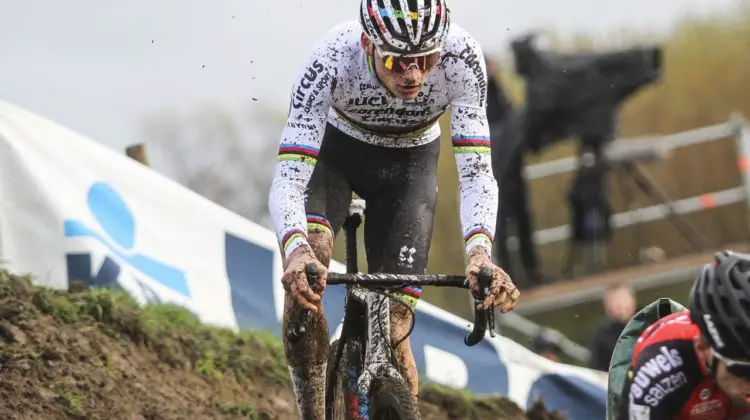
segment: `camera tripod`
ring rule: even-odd
[[[647,172],[639,165],[635,162],[631,161],[624,161],[613,164],[612,168],[619,173],[622,184],[623,195],[630,210],[636,202],[633,189],[637,188],[647,196],[654,202],[665,206],[666,210],[664,214],[664,218],[671,223],[678,232],[691,246],[696,251],[700,251],[708,248],[708,241],[688,219],[684,214],[680,213],[676,203],[664,192]]]
[[[639,190],[650,199],[652,203],[663,206],[664,210],[662,217],[649,217],[650,220],[659,220],[663,218],[670,222],[679,233],[691,246],[696,251],[704,250],[708,245],[708,241],[698,230],[679,210],[676,204],[655,181],[636,161],[631,160],[607,161],[605,171],[618,175],[622,193],[629,211],[633,211],[638,215],[638,210],[633,210],[636,206],[635,190]],[[583,259],[586,273],[588,274],[602,270],[606,263],[606,252],[608,245],[608,241],[602,240],[579,242],[571,235],[563,268],[563,274],[572,275],[573,265]],[[609,223],[616,223],[615,228],[636,224],[628,220],[621,224],[610,219]],[[602,159],[602,154],[595,158]]]

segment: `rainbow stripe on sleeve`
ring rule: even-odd
[[[323,216],[315,214],[307,214],[307,220],[308,232],[323,232],[327,233],[333,237],[333,231],[330,222]]]
[[[484,227],[478,226],[469,231],[464,237],[465,243],[467,245],[474,240],[481,238],[486,238],[491,244],[493,241],[493,235],[486,229]]]
[[[289,231],[283,238],[281,242],[285,253],[287,249],[297,238],[307,239],[305,234],[302,230],[294,229],[296,230]]]
[[[480,154],[490,154],[490,138],[481,136],[455,136],[452,140],[455,154],[469,154],[473,153]]]
[[[319,153],[319,149],[309,146],[294,144],[280,144],[277,161],[291,161],[303,163],[313,166],[316,164]]]

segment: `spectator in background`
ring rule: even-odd
[[[518,143],[521,139],[522,119],[518,117],[518,110],[514,110],[512,103],[502,87],[499,75],[499,65],[491,58],[485,56],[488,77],[487,92],[487,114],[492,142],[493,173],[498,184],[499,194],[499,202],[493,250],[498,264],[509,274],[519,288],[531,288],[541,284],[541,275],[539,271],[539,261],[533,239],[533,231],[527,186],[523,174],[523,159],[524,145]],[[510,252],[506,244],[510,226],[514,226],[519,242],[519,250],[524,271],[523,275],[511,265]],[[503,131],[509,132],[503,136]]]
[[[568,201],[570,206],[572,231],[569,243],[568,253],[563,271],[564,275],[573,276],[573,266],[580,257],[582,249],[586,249],[584,261],[584,266],[587,273],[595,272],[601,270],[606,263],[606,246],[612,237],[611,214],[611,207],[607,190],[607,162],[587,147],[584,146],[579,158],[579,167],[568,191]]]
[[[559,362],[561,358],[562,350],[556,342],[559,337],[559,332],[547,329],[541,329],[532,339],[531,347],[534,352],[552,361]]]
[[[502,88],[498,77],[499,65],[492,59],[486,56],[485,57],[488,78],[487,91],[487,116],[490,126],[498,124],[504,119],[511,108],[512,104]]]
[[[590,348],[591,356],[589,363],[589,368],[605,371],[609,370],[609,365],[614,348],[621,333],[626,325],[636,312],[636,299],[634,293],[627,284],[617,284],[608,288],[604,296],[604,304],[606,316],[594,333]]]

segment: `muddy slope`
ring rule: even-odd
[[[0,419],[125,419],[298,419],[280,342],[266,332],[247,332],[240,334],[201,325],[188,311],[169,305],[159,305],[140,308],[124,293],[105,290],[61,292],[31,286],[29,279],[0,271]],[[420,405],[423,417],[431,420],[466,419],[558,420],[564,417],[551,415],[541,406],[526,414],[510,401],[500,398],[475,398],[466,394],[428,386],[423,389]]]

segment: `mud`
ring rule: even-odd
[[[534,405],[528,412],[524,412],[517,404],[505,398],[499,397],[473,397],[464,393],[453,391],[427,384],[420,392],[420,409],[422,418],[431,420],[438,419],[495,420],[570,420],[560,413],[548,411],[541,402]]]
[[[418,389],[419,381],[416,363],[410,347],[410,340],[407,336],[412,322],[411,312],[402,303],[393,301],[390,304],[391,321],[390,319],[390,333],[394,344],[398,343],[394,350],[397,362],[401,368],[401,373],[413,395],[418,394]]]
[[[329,267],[332,258],[333,246],[333,238],[331,233],[327,232],[308,232],[308,241],[312,249],[315,256],[322,265]],[[315,291],[319,293],[320,289]]]
[[[237,334],[201,325],[189,312],[171,306],[161,305],[140,309],[125,294],[105,291],[62,293],[32,287],[28,280],[0,271],[0,420],[115,419],[133,420],[200,419],[299,419],[281,342],[267,333],[257,332]],[[421,417],[436,420],[460,419],[529,420],[563,419],[552,415],[537,407],[526,416],[513,402],[500,398],[471,398],[462,393],[423,386],[420,396]]]

